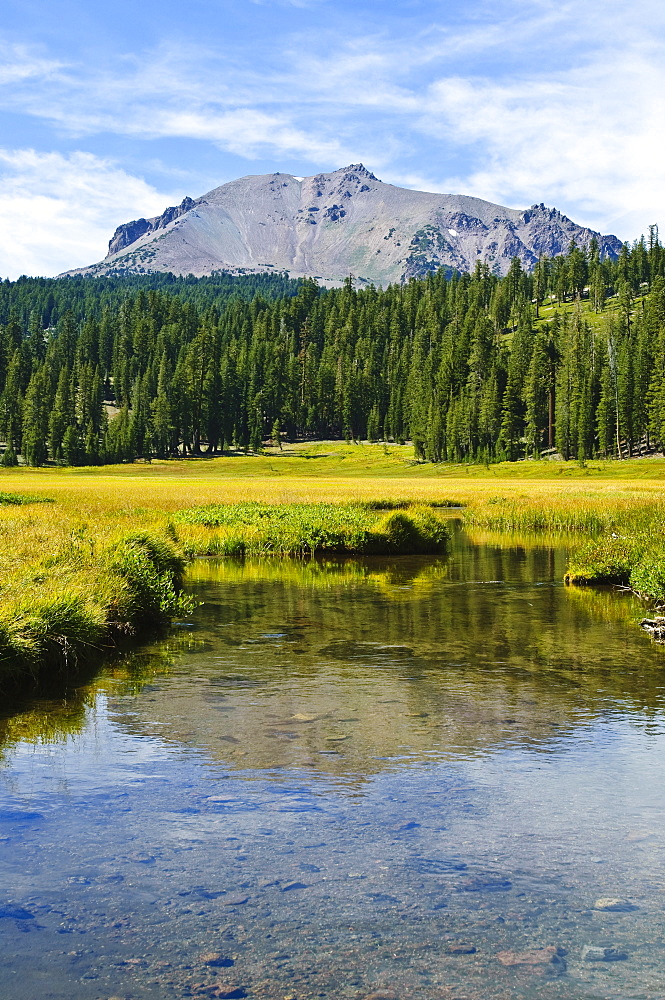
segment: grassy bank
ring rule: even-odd
[[[493,531],[527,533],[541,533],[556,537],[565,533],[572,548],[569,566],[565,578],[566,583],[581,586],[614,584],[629,588],[646,601],[661,607],[665,602],[665,502],[644,495],[618,498],[588,498],[583,502],[571,502],[564,497],[510,499],[503,497],[490,498],[465,512],[465,520],[470,526]]]
[[[641,597],[661,608],[665,603],[665,506],[659,505],[643,511],[636,511],[630,516],[612,526],[612,530],[590,540],[574,552],[566,576],[566,583],[581,585],[614,584],[628,587]]]
[[[652,600],[663,599],[665,575],[662,570],[664,461],[611,463],[595,468],[531,462],[504,467],[424,466],[411,464],[408,449],[326,442],[285,455],[246,456],[85,469],[0,469],[0,684],[12,677],[60,668],[85,658],[93,660],[121,637],[183,612],[178,587],[184,558],[197,553],[427,552],[442,546],[440,514],[422,510],[428,505],[462,504],[466,521],[474,531],[497,530],[559,534],[574,532],[582,543],[571,558],[570,579],[577,582],[626,581]]]
[[[42,505],[10,503],[0,508],[0,686],[16,679],[69,668],[98,657],[122,637],[159,625],[190,610],[189,600],[179,591],[186,560],[195,555],[312,555],[320,553],[360,554],[444,552],[449,536],[448,528],[430,507],[396,502],[273,504],[257,503],[205,505],[174,512],[129,505],[116,511],[98,495],[86,511],[71,500]]]
[[[361,555],[376,554],[419,554],[444,552],[449,539],[449,529],[430,507],[401,504],[397,501],[384,502],[267,504],[254,502],[227,505],[219,504],[192,508],[176,514],[174,519],[186,550],[193,554],[226,555],[283,555],[298,556],[328,553]],[[395,505],[405,509],[389,509]]]
[[[12,570],[4,574],[0,595],[0,682],[6,686],[26,676],[37,678],[45,671],[76,667],[81,662],[99,657],[104,647],[114,646],[118,639],[167,622],[172,616],[189,610],[192,602],[179,591],[186,560],[175,542],[155,531],[142,530],[118,532],[103,539],[82,528],[66,537],[40,537],[42,552],[23,562],[15,558]],[[25,535],[32,535],[29,524]]]

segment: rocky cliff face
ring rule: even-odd
[[[143,236],[163,228],[196,206],[201,200],[196,202],[189,197],[185,197],[179,206],[167,208],[162,215],[148,219],[143,218],[119,225],[109,243],[108,257],[113,256],[130,246]]]
[[[481,260],[503,275],[515,255],[530,269],[541,255],[553,256],[566,251],[572,239],[585,247],[595,235],[604,256],[616,257],[622,244],[615,236],[603,236],[578,225],[554,209],[537,204],[524,211],[509,209],[470,196],[423,193],[382,183],[360,163],[333,172],[302,178],[280,173],[244,177],[217,188],[197,200],[189,198],[155,218],[138,220],[119,226],[109,244],[106,260],[73,273],[109,274],[160,271],[200,275],[219,270],[241,273],[287,270],[293,276],[307,276],[333,283],[341,282],[350,272],[359,280],[384,285],[424,274],[442,267],[468,272]]]

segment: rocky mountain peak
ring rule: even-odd
[[[533,267],[540,256],[555,256],[566,251],[572,239],[583,248],[595,237],[602,255],[617,257],[622,244],[615,236],[601,236],[541,203],[524,210],[511,209],[469,196],[432,193],[406,189],[382,182],[360,162],[339,169],[302,178],[282,173],[248,176],[226,183],[195,200],[188,196],[156,217],[137,219],[119,226],[111,239],[106,259],[80,271],[93,274],[143,273],[157,271],[202,275],[222,270],[237,274],[287,270],[292,276],[313,277],[325,283],[340,283],[352,271],[358,281],[386,286],[440,269],[472,271],[480,260],[498,274],[506,274],[512,258],[518,256],[527,270]]]
[[[190,197],[186,196],[179,206],[169,207],[159,216],[147,219],[143,218],[120,225],[109,242],[108,257],[112,256],[135,242],[146,234],[165,227],[175,220],[189,211],[202,201],[202,198],[195,201]]]
[[[345,175],[359,175],[366,179],[374,181],[378,181],[378,178],[361,163],[353,164],[336,172],[342,173]]]

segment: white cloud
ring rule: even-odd
[[[169,204],[177,203],[183,196],[160,194],[139,178],[130,175],[113,164],[88,153],[78,152],[65,156],[58,153],[39,153],[32,150],[0,150],[0,229],[6,238],[0,243],[0,276],[14,278],[21,274],[54,275],[64,270],[92,263],[105,255],[109,238],[118,224],[138,217],[158,214]]]
[[[285,115],[244,107],[221,113],[215,109],[205,110],[165,110],[152,114],[149,121],[128,124],[128,128],[154,137],[173,136],[208,140],[229,151],[248,158],[256,156],[260,150],[269,149],[272,155],[304,155],[314,160],[320,157],[331,158],[344,157],[345,153],[340,143],[334,138],[327,140],[294,127]]]
[[[48,78],[54,74],[60,69],[62,64],[57,61],[43,58],[28,46],[4,44],[0,42],[0,86],[19,83],[37,78]]]
[[[52,73],[45,87],[40,80],[7,89],[0,102],[8,109],[46,120],[76,139],[105,132],[147,139],[180,137],[208,141],[225,150],[251,159],[261,154],[301,156],[315,163],[323,158],[335,160],[352,156],[333,132],[299,127],[295,120],[302,93],[293,93],[291,81],[276,77],[271,82],[251,68],[243,68],[203,47],[163,45],[140,57],[128,56],[113,70],[88,71],[66,68]]]
[[[605,231],[619,228],[619,234],[636,235],[651,222],[665,218],[665,163],[661,124],[665,119],[665,68],[629,50],[608,63],[604,60],[593,61],[573,71],[543,81],[535,77],[510,84],[497,84],[489,80],[440,79],[431,87],[417,129],[443,140],[452,140],[477,151],[477,165],[462,176],[443,178],[445,186],[492,200],[519,206],[543,200],[578,212],[577,218]]]
[[[480,0],[451,21],[447,3],[430,0],[402,8],[425,12],[415,31],[403,30],[388,10],[377,31],[339,30],[339,24],[276,38],[271,46],[191,46],[179,41],[113,59],[110,68],[59,63],[29,49],[0,50],[0,107],[32,116],[79,140],[106,132],[138,139],[194,139],[247,159],[272,158],[277,170],[286,156],[299,174],[362,160],[387,180],[425,189],[467,193],[520,208],[542,200],[601,230],[632,239],[654,220],[665,224],[665,162],[661,132],[665,109],[665,6],[652,0],[635,0],[629,17],[623,0],[499,0]],[[56,162],[43,155],[39,167],[3,165],[11,180],[0,202],[19,204],[26,220],[25,261],[38,252],[30,197],[47,199],[35,215],[55,220],[41,232],[69,227],[71,252],[81,264],[98,259],[115,224],[136,215],[159,211],[170,201],[142,181],[101,160],[80,153]],[[333,8],[320,0],[264,0],[269,5]],[[77,211],[65,220],[79,197],[88,207],[85,223]],[[41,270],[70,266],[45,258],[39,257]],[[49,175],[62,178],[45,193]],[[105,191],[94,179],[109,175]]]

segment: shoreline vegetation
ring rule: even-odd
[[[567,579],[570,584],[618,584],[631,588],[656,609],[665,599],[665,461],[659,458],[607,463],[590,468],[570,463],[517,463],[504,476],[502,466],[465,471],[464,465],[433,467],[415,463],[408,445],[387,454],[383,446],[324,442],[293,449],[291,454],[128,465],[79,469],[2,469],[0,479],[0,689],[28,684],[97,660],[128,638],[190,613],[193,604],[182,588],[186,562],[199,555],[295,557],[444,552],[450,535],[445,516],[459,516],[468,532],[499,532],[507,545],[528,533],[541,542],[559,538],[571,549]]]
[[[554,535],[565,533],[574,539],[564,582],[571,586],[590,586],[613,585],[629,589],[657,610],[665,607],[665,502],[644,500],[637,502],[562,507],[550,501],[545,505],[494,498],[484,508],[468,510],[464,515],[466,524],[506,534],[518,532],[523,534]]]
[[[400,500],[345,503],[303,503],[278,505],[253,502],[234,504],[214,504],[178,512],[173,519],[181,531],[183,544],[189,555],[278,556],[312,556],[324,554],[359,555],[409,555],[445,553],[450,537],[450,530],[430,506],[412,505]]]
[[[186,562],[203,555],[313,557],[319,555],[387,555],[445,553],[451,532],[432,506],[401,501],[360,501],[341,503],[218,503],[173,512],[136,509],[122,512],[120,519],[133,527],[120,529],[110,510],[84,519],[54,503],[46,517],[36,514],[31,497],[7,492],[4,504],[15,513],[0,519],[0,533],[5,541],[0,590],[0,688],[27,679],[38,680],[45,671],[67,672],[116,647],[121,640],[167,624],[175,617],[188,615],[195,606],[182,587]]]

